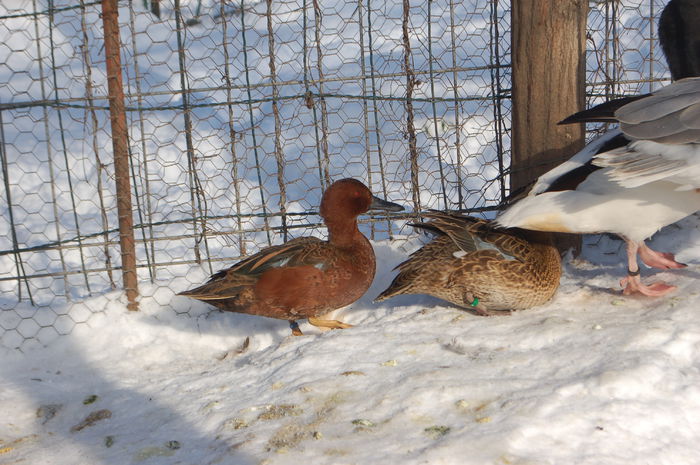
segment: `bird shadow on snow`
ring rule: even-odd
[[[0,366],[0,374],[5,382],[23,392],[37,414],[21,413],[20,418],[31,418],[33,434],[27,444],[40,442],[43,457],[79,457],[87,462],[114,465],[141,463],[150,465],[178,463],[224,463],[243,465],[258,463],[255,459],[236,449],[236,445],[216,437],[215,433],[202,431],[186,417],[148,391],[148,386],[127,386],[133,380],[117,383],[108,374],[109,369],[85,356],[92,347],[82,347],[71,335],[55,342],[51,349],[52,364],[38,358],[46,356],[47,349],[35,349],[8,360]],[[34,463],[39,463],[29,450],[23,457]],[[18,445],[14,453],[22,454],[23,445]],[[178,389],[172,383],[165,389]],[[168,396],[161,389],[158,394]]]
[[[562,261],[564,278],[580,283],[581,287],[597,293],[602,293],[614,296],[622,296],[622,288],[619,281],[627,275],[627,259],[624,241],[613,235],[584,235],[582,253],[576,259],[567,254]],[[694,242],[691,238],[696,229],[685,227],[685,238],[679,241],[677,227],[667,227],[648,244],[655,249],[663,251],[672,250],[682,256],[682,261],[687,261],[688,268],[664,270],[649,267],[639,261],[642,280],[646,282],[661,281],[682,287],[686,281],[700,279],[700,274],[697,270],[697,250],[687,244]],[[640,299],[649,299],[641,296],[636,297]],[[690,221],[698,221],[694,216]],[[625,296],[625,298],[636,298],[633,296]]]
[[[291,333],[287,321],[251,315],[221,311],[206,304],[183,296],[178,296],[173,293],[169,295],[166,305],[158,305],[158,309],[152,312],[154,317],[144,321],[148,324],[156,326],[166,326],[181,332],[195,333],[201,336],[217,335],[226,338],[230,350],[235,350],[243,345],[249,346],[245,339],[250,341],[250,349],[261,349],[284,341]],[[375,298],[388,287],[397,273],[393,268],[408,258],[411,251],[422,245],[417,238],[403,250],[387,240],[372,242],[377,259],[377,268],[374,281],[365,294],[355,302],[331,313],[330,318],[337,319],[350,324],[360,326],[379,324],[386,318],[401,319],[414,317],[416,307],[427,309],[445,307],[477,316],[476,313],[429,295],[399,295],[381,302],[374,302]],[[323,331],[310,325],[304,320],[298,320],[304,335],[317,335]],[[148,290],[143,294],[147,298]]]
[[[160,305],[155,318],[148,320],[151,325],[166,325],[180,331],[196,333],[200,335],[217,335],[227,338],[231,348],[240,347],[248,337],[253,342],[252,347],[265,347],[286,339],[291,332],[286,321],[251,315],[223,312],[208,305],[173,293],[166,305]],[[430,308],[447,306],[462,311],[470,312],[428,295],[399,295],[382,302],[374,302],[374,298],[387,288],[397,273],[393,268],[407,258],[412,250],[417,248],[426,240],[417,236],[410,239],[406,246],[398,247],[387,240],[372,242],[378,262],[374,281],[366,293],[357,301],[332,313],[331,317],[355,325],[367,325],[376,324],[386,317],[410,317],[414,312],[406,311],[406,307],[417,307]],[[584,247],[580,258],[572,260],[570,256],[563,259],[563,274],[569,285],[573,283],[592,293],[615,296],[623,296],[618,282],[626,275],[626,258],[624,242],[612,235],[584,235]],[[680,281],[700,279],[700,272],[690,268],[674,270],[655,270],[642,265],[642,276],[645,281],[662,280],[670,284],[683,285]],[[667,227],[652,240],[653,247],[663,250],[678,249],[679,228]],[[685,244],[678,252],[683,253],[696,234],[697,217],[692,217],[686,221],[681,242]],[[305,335],[320,334],[318,329],[300,319],[300,325]],[[692,268],[696,268],[693,250],[688,250],[686,254]],[[169,307],[170,311],[164,311],[164,307]],[[397,309],[403,314],[396,314]]]

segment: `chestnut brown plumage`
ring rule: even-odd
[[[370,210],[400,211],[404,207],[375,197],[363,183],[353,179],[342,179],[332,184],[323,194],[319,212],[328,228],[328,241],[312,237],[301,237],[276,246],[269,247],[213,275],[205,285],[178,294],[204,301],[222,310],[289,320],[294,334],[301,334],[295,320],[307,318],[311,324],[322,327],[345,328],[351,326],[338,321],[319,318],[329,312],[353,303],[367,291],[375,275],[375,256],[372,246],[357,227],[357,216]]]

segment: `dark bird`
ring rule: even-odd
[[[508,230],[498,228],[486,220],[454,213],[446,213],[434,211],[423,215],[431,220],[426,223],[417,223],[412,226],[434,233],[434,237],[429,243],[410,255],[410,258],[397,266],[399,273],[388,288],[374,300],[381,301],[400,294],[428,294],[485,316],[501,311],[521,310],[542,304],[550,299],[558,287],[561,274],[560,254],[553,244],[550,233],[512,229]]]
[[[641,282],[637,254],[647,266],[663,269],[686,267],[670,253],[653,251],[644,241],[662,228],[700,210],[700,78],[696,77],[700,71],[700,3],[696,0],[671,0],[662,13],[659,26],[659,36],[674,82],[652,93],[613,100],[575,114],[564,120],[561,124],[601,121],[619,123],[620,127],[595,140],[570,159],[541,176],[526,196],[516,201],[495,219],[499,225],[537,230],[577,233],[614,233],[626,241],[628,276],[621,280],[624,294],[640,293],[649,296],[661,296],[676,288],[660,281],[647,286]]]
[[[343,179],[333,183],[323,194],[320,207],[320,214],[328,229],[328,241],[312,237],[301,237],[276,246],[269,247],[213,275],[205,285],[178,294],[206,302],[222,310],[288,320],[294,335],[302,335],[296,321],[305,318],[314,326],[338,329],[351,327],[339,321],[323,319],[323,315],[354,302],[366,292],[374,278],[376,266],[374,251],[369,241],[358,229],[357,216],[371,210],[401,211],[404,207],[373,196],[365,184],[353,179]]]

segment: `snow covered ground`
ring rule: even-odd
[[[106,310],[44,349],[4,352],[0,372],[0,463],[5,464],[403,464],[700,464],[700,219],[693,217],[662,231],[652,243],[659,250],[677,252],[678,259],[689,263],[688,269],[658,273],[657,278],[678,285],[678,290],[665,300],[621,297],[616,283],[624,273],[622,244],[607,237],[588,237],[581,259],[567,259],[562,284],[552,303],[504,317],[477,317],[427,297],[404,296],[376,305],[370,301],[392,278],[391,267],[406,255],[395,243],[375,242],[380,265],[376,281],[365,297],[336,315],[356,327],[322,334],[304,322],[305,337],[292,337],[286,323],[252,316],[211,312],[205,304],[174,296],[163,297],[163,287],[145,288],[140,313],[128,313],[116,293],[78,304]],[[201,316],[194,319],[176,314],[190,307]],[[176,293],[182,283],[174,282],[167,287]]]
[[[322,334],[304,322],[305,337],[291,337],[286,322],[210,311],[207,305],[173,294],[205,279],[207,270],[194,267],[186,278],[141,283],[141,312],[128,313],[119,291],[72,304],[57,303],[52,287],[42,284],[56,321],[48,333],[71,332],[68,336],[51,337],[47,347],[22,346],[22,351],[0,349],[0,465],[246,464],[519,464],[698,464],[700,457],[700,320],[695,316],[700,303],[700,219],[693,217],[662,232],[653,243],[660,250],[674,252],[691,266],[684,270],[659,273],[659,278],[679,285],[679,290],[664,300],[621,297],[616,281],[624,275],[622,243],[603,237],[589,237],[581,259],[567,260],[560,290],[549,305],[508,316],[483,319],[425,296],[404,296],[377,305],[371,301],[392,279],[391,268],[406,257],[405,242],[375,242],[380,266],[375,283],[365,297],[336,315],[356,327]],[[151,187],[161,202],[154,207],[154,221],[189,211],[189,196],[179,197],[185,153],[180,117],[164,113],[150,116],[142,129],[132,120],[132,137],[143,137],[148,147],[136,159],[152,157]],[[43,100],[36,49],[49,58],[48,19],[7,18],[7,30],[22,33],[5,37],[7,61],[0,75],[0,101]],[[230,175],[212,160],[228,160],[228,110],[221,106],[212,117],[206,109],[195,109],[195,133],[206,135],[196,149],[205,154],[200,172],[212,174],[205,186],[212,199],[212,215],[231,210]],[[172,16],[162,24],[145,15],[137,17],[137,32],[150,43],[143,91],[154,91],[150,106],[171,103],[180,88],[167,53],[176,48]],[[45,128],[38,107],[13,115],[16,126],[4,125],[9,144],[10,173],[15,163],[27,173],[47,173],[44,151],[24,141],[33,130],[38,140],[61,140],[54,112]],[[329,101],[355,120],[354,126],[331,115],[330,152],[344,155],[334,158],[333,176],[364,176],[366,155],[361,103]],[[362,50],[348,47],[359,34],[359,23],[343,21],[361,11],[350,1],[341,9],[324,8],[324,28],[338,36],[324,45],[326,77],[357,75]],[[190,87],[215,91],[197,94],[202,101],[227,99],[218,89],[223,51],[209,43],[223,43],[222,30],[212,34],[201,26],[190,28],[187,47],[192,57]],[[642,57],[651,54],[647,20],[665,2],[630,1],[618,19],[632,35],[621,39],[627,81],[636,82],[648,68]],[[61,98],[82,98],[86,89],[76,77],[85,74],[74,12],[58,12],[53,36],[59,61]],[[34,245],[55,239],[45,226],[53,215],[47,183],[28,186],[19,182],[13,185],[15,203],[36,211],[17,216],[22,244]],[[451,169],[483,174],[492,143],[491,120],[465,102],[465,114],[475,113],[464,126],[468,159],[460,166],[448,151],[442,154]],[[94,201],[92,155],[80,138],[70,140],[67,156],[85,171],[76,173],[83,234],[103,230]],[[459,64],[487,68],[470,40],[489,36],[488,11],[472,16],[471,1],[457,4]],[[315,153],[315,144],[304,142],[312,125],[299,123],[299,116],[311,118],[302,103],[280,104],[287,151],[292,158]],[[374,44],[384,74],[401,73],[399,4],[394,1],[381,30],[391,35]],[[304,211],[317,205],[321,187],[296,166],[287,167],[288,211]],[[405,140],[393,118],[404,119],[397,102],[380,107],[384,153],[404,154]],[[281,45],[298,36],[303,21],[294,2],[273,3],[287,18],[278,29]],[[269,102],[256,109],[266,171],[274,172]],[[436,19],[452,2],[416,4],[411,28],[424,29],[427,5]],[[73,217],[65,192],[58,200],[61,233],[73,238]],[[65,109],[67,133],[82,134],[88,118],[81,109]],[[280,79],[300,82],[299,59],[279,60]],[[425,130],[418,135],[426,173],[438,159]],[[191,253],[192,244],[167,242],[161,262]],[[442,207],[437,188],[422,178],[423,206]],[[28,262],[41,273],[60,264],[43,251]],[[133,77],[137,66],[130,36],[124,36],[126,74]],[[250,158],[248,117],[236,121],[243,153]],[[17,0],[0,5],[1,12],[35,11],[35,2]],[[411,198],[406,184],[390,179],[390,201]],[[264,16],[250,14],[248,34],[265,37]],[[427,103],[415,103],[421,129],[436,111]],[[414,66],[425,69],[425,38],[415,41]],[[325,91],[361,95],[359,85],[351,80]],[[244,191],[255,192],[252,165],[239,173]],[[255,54],[250,66],[265,76],[266,54]],[[86,294],[82,284],[68,286],[60,279],[57,295],[66,287],[79,298]],[[385,95],[403,95],[390,79],[378,87]],[[242,50],[241,36],[232,22],[231,50]],[[465,95],[480,95],[471,74],[465,78]],[[104,88],[104,71],[92,66],[94,85]],[[97,8],[87,10],[86,24],[99,25]],[[42,318],[42,312],[22,303],[18,311]],[[243,70],[240,53],[231,58],[234,74]],[[91,62],[100,64],[101,46],[91,47]],[[594,38],[602,38],[602,21],[593,19]],[[329,61],[342,44],[346,62]],[[15,269],[8,254],[0,271]],[[270,175],[267,189],[275,196],[276,180]],[[108,134],[97,131],[101,145],[108,146]],[[7,295],[14,294],[14,281],[5,281]],[[405,173],[392,161],[386,172]],[[249,204],[243,213],[260,211],[258,203]],[[89,28],[90,45],[101,36]],[[155,237],[176,235],[163,228]],[[588,68],[599,69],[593,53]],[[452,110],[439,110],[449,123]],[[475,201],[498,198],[498,191]],[[667,73],[658,65],[653,78]],[[45,195],[37,201],[23,192]],[[8,234],[0,248],[11,248]],[[1,316],[15,318],[14,308]],[[608,5],[598,2],[599,15]]]

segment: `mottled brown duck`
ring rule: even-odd
[[[558,287],[561,274],[561,259],[549,233],[514,229],[506,230],[495,227],[490,221],[454,213],[432,212],[422,215],[431,221],[412,225],[435,234],[432,240],[396,267],[399,271],[390,286],[374,300],[381,301],[400,294],[427,294],[447,301],[482,315],[490,315],[498,312],[522,310],[547,302],[553,295]]]

